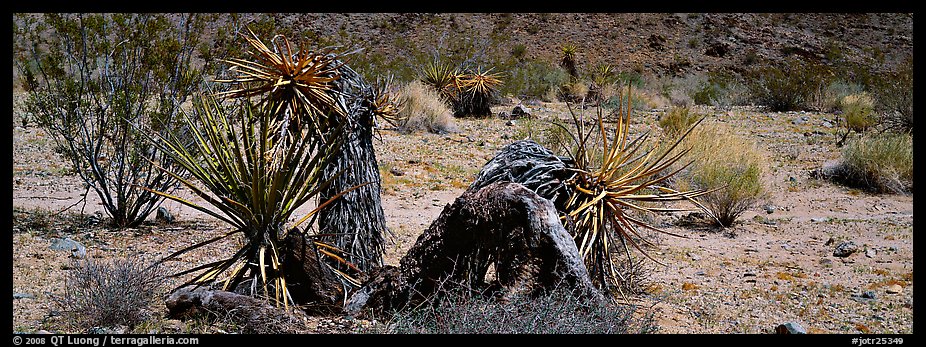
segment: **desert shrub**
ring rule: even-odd
[[[749,89],[753,97],[758,104],[768,107],[772,111],[789,111],[807,108],[810,100],[817,91],[828,82],[826,70],[822,67],[811,63],[803,62],[797,59],[791,59],[778,66],[766,65],[752,70],[748,73],[752,79],[749,85]]]
[[[495,298],[459,291],[444,296],[418,308],[395,312],[385,325],[367,332],[373,333],[418,334],[623,334],[654,333],[657,329],[649,315],[641,319],[633,317],[636,307],[585,301],[576,297],[567,289],[557,289],[534,297],[517,296],[505,303],[499,303]]]
[[[24,14],[15,18],[14,36],[17,40],[14,51],[14,64],[28,92],[25,111],[33,115],[38,125],[51,135],[57,148],[84,183],[97,194],[116,227],[137,226],[156,208],[163,198],[146,190],[152,189],[168,192],[177,187],[177,179],[156,169],[152,161],[169,168],[173,163],[159,149],[147,142],[137,128],[142,127],[160,133],[176,131],[179,107],[194,90],[201,79],[201,71],[195,68],[192,62],[194,50],[203,30],[204,20],[197,14],[174,16],[163,14],[46,14],[40,18]]]
[[[114,327],[120,325],[131,327],[147,319],[152,305],[167,286],[160,264],[145,261],[142,257],[134,257],[118,258],[107,261],[97,260],[89,257],[83,260],[75,260],[71,270],[65,275],[64,294],[53,299],[72,330],[86,332],[93,327]]]
[[[913,67],[912,58],[904,62],[897,71],[887,74],[875,88],[876,90],[875,94],[878,102],[877,108],[881,109],[883,114],[882,121],[886,129],[902,132],[907,132],[912,133],[913,129]]]
[[[625,85],[622,87],[618,87],[616,92],[609,93],[610,97],[607,98],[600,104],[604,107],[612,110],[616,110],[622,108],[626,108],[629,102],[631,110],[649,110],[653,108],[664,106],[667,101],[663,99],[658,95],[652,94],[640,87],[631,84],[629,88]],[[627,96],[628,90],[630,94],[629,101]]]
[[[852,94],[844,97],[840,102],[840,107],[842,112],[842,116],[848,129],[860,133],[875,125],[877,120],[874,110],[874,100],[865,92],[857,94]]]
[[[843,99],[844,98],[849,95],[862,93],[865,89],[863,85],[842,80],[835,80],[827,85],[824,91],[824,98],[822,101],[821,110],[831,112],[839,110]]]
[[[869,134],[849,141],[842,149],[842,159],[836,166],[828,169],[826,175],[835,182],[851,186],[863,188],[877,193],[897,193],[912,192],[913,180],[913,144],[912,135],[908,134],[884,133],[880,134]]]
[[[531,60],[522,64],[519,64],[511,68],[508,72],[506,83],[500,87],[500,92],[518,96],[522,98],[532,98],[543,99],[548,102],[555,101],[555,97],[551,99],[548,94],[557,92],[560,87],[568,82],[570,78],[566,70],[561,67],[542,61]]]
[[[718,123],[699,125],[682,143],[681,148],[692,148],[687,157],[694,162],[690,166],[681,172],[676,182],[680,189],[718,189],[699,198],[700,202],[712,212],[722,226],[731,226],[738,216],[760,200],[764,192],[762,177],[766,164],[766,155],[761,152],[754,143],[734,134],[726,127]]]
[[[589,89],[587,82],[583,81],[573,81],[564,84],[560,86],[559,97],[562,100],[572,102],[580,102],[585,99],[588,95]]]
[[[702,115],[693,112],[687,107],[674,107],[659,118],[659,126],[663,129],[665,133],[670,135],[671,137],[675,137],[679,134],[689,129]]]
[[[402,118],[398,123],[399,132],[408,133],[423,130],[439,134],[450,132],[456,130],[450,108],[442,101],[440,96],[431,88],[418,81],[412,81],[402,88],[399,93],[399,99],[402,106],[399,113]]]

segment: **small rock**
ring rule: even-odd
[[[12,295],[14,300],[23,299],[33,299],[34,297],[34,295],[26,293],[13,293],[13,295]]]
[[[506,140],[510,139],[510,136],[507,134],[502,134],[501,138],[504,140]]]
[[[863,298],[870,299],[877,299],[877,296],[875,292],[873,291],[866,291],[861,294],[862,299]]]
[[[701,257],[696,254],[694,254],[690,252],[686,252],[686,255],[690,258],[695,261],[697,261],[701,259]]]
[[[869,248],[865,251],[865,256],[869,258],[873,258],[875,257],[877,253],[875,249]]]
[[[832,128],[834,125],[828,121],[824,120],[820,125],[826,128]]]
[[[775,212],[777,208],[775,207],[777,206],[772,205],[768,204],[770,205],[765,205],[764,208],[767,213],[767,214],[771,214]]]
[[[895,246],[891,246],[887,249],[890,249],[888,250],[895,253],[899,251],[899,248]]]
[[[173,223],[175,219],[174,217],[165,207],[161,206],[162,207],[158,207],[156,215],[156,220],[163,223],[167,224],[171,224]]]
[[[821,223],[823,222],[827,222],[829,219],[825,217],[817,217],[815,218],[811,218],[810,221],[813,222]]]
[[[73,240],[69,238],[59,239],[61,238],[53,238],[51,241],[50,249],[60,251],[71,251],[71,256],[75,258],[84,258],[86,255],[86,248],[78,242]]]
[[[506,111],[502,111],[497,114],[497,116],[498,118],[503,119],[510,119],[511,117],[511,115]]]
[[[851,241],[847,241],[839,244],[835,249],[833,253],[833,257],[843,257],[841,258],[847,257],[856,252],[859,248]]]
[[[898,294],[902,292],[903,291],[903,287],[897,284],[895,284],[888,286],[886,289],[886,293],[891,294]]]
[[[743,274],[743,277],[756,277],[757,275],[755,273],[749,272],[747,272]]]
[[[391,167],[389,171],[392,175],[397,176],[402,176],[406,173],[397,167]]]
[[[700,276],[704,276],[707,274],[703,271],[698,271],[694,274]]]
[[[797,322],[787,322],[778,326],[777,326],[775,330],[777,334],[807,334],[806,330]]]
[[[795,125],[799,125],[804,124],[810,120],[810,118],[806,116],[801,116],[801,117],[794,119],[791,123]]]
[[[820,259],[819,264],[825,266],[832,265],[833,261],[831,259],[827,258],[822,258],[824,259]]]
[[[507,126],[512,126],[516,125],[516,122],[513,120],[509,120],[504,124]]]
[[[513,108],[511,112],[511,116],[515,118],[530,117],[531,117],[531,112],[530,108],[527,107],[522,104],[518,104]]]
[[[836,240],[832,237],[830,237],[824,244],[824,246],[828,246],[834,244]]]

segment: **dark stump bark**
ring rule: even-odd
[[[592,284],[572,238],[560,223],[556,209],[552,203],[519,184],[508,182],[497,182],[474,191],[468,191],[444,208],[441,214],[419,238],[416,243],[402,259],[399,268],[386,270],[374,277],[349,300],[346,309],[349,313],[385,311],[420,302],[432,295],[438,295],[449,287],[482,288],[495,287],[497,295],[502,299],[512,295],[522,294],[533,295],[560,285],[573,288],[583,297],[601,299],[602,295]],[[491,264],[496,270],[495,283],[486,283],[485,277]]]

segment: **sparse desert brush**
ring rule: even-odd
[[[585,99],[588,95],[589,89],[588,84],[584,81],[571,81],[560,86],[560,99],[571,102],[580,102]]]
[[[674,137],[690,128],[702,115],[692,112],[689,107],[674,107],[659,118],[659,125],[668,136]]]
[[[877,121],[874,111],[874,99],[866,93],[861,93],[848,95],[841,99],[840,105],[846,125],[849,130],[858,132],[860,133],[875,125]]]
[[[152,305],[162,291],[167,287],[161,264],[148,262],[138,257],[119,258],[106,261],[96,260],[89,257],[87,259],[74,261],[72,270],[65,275],[64,294],[53,299],[74,332],[84,333],[95,327],[135,326],[147,319]]]
[[[627,305],[603,304],[580,299],[564,287],[534,296],[517,296],[505,303],[501,303],[495,298],[457,290],[438,298],[432,298],[430,304],[394,313],[384,325],[368,329],[365,333],[422,334],[629,334],[653,333],[658,328],[649,315],[635,315],[635,307]]]
[[[842,149],[842,161],[834,167],[827,169],[826,176],[835,181],[843,184],[865,188],[875,192],[884,193],[897,193],[912,192],[913,187],[913,144],[912,135],[906,134],[883,133],[866,135],[859,138],[850,140]]]
[[[399,99],[402,104],[399,113],[403,119],[398,122],[399,132],[408,133],[423,130],[439,134],[455,131],[456,127],[453,122],[452,112],[449,107],[433,89],[418,81],[412,81],[401,89],[399,93]]]
[[[767,165],[766,156],[753,142],[732,133],[729,128],[719,123],[701,124],[682,143],[683,148],[692,147],[687,157],[694,162],[682,171],[676,183],[679,189],[696,189],[712,191],[699,198],[700,202],[713,212],[721,226],[731,226],[739,215],[751,207],[761,199],[765,191],[762,181],[762,176]]]

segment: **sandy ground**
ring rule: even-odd
[[[658,246],[650,250],[665,266],[649,262],[645,293],[634,299],[643,311],[652,314],[663,333],[771,333],[778,324],[795,321],[811,333],[913,333],[913,195],[874,195],[810,178],[807,172],[839,157],[830,128],[821,127],[823,120],[833,120],[834,115],[806,113],[762,113],[747,109],[728,111],[705,109],[713,121],[727,122],[768,152],[770,165],[765,178],[768,195],[762,203],[743,214],[736,226],[723,230],[674,223],[682,214],[655,216],[656,224],[687,237],[654,236]],[[69,174],[64,160],[54,152],[51,139],[32,124],[24,126],[14,111],[13,132],[13,331],[68,331],[54,311],[52,296],[61,294],[65,272],[69,269],[69,253],[48,249],[52,238],[70,237],[86,246],[90,257],[107,258],[126,256],[158,257],[227,231],[227,227],[170,201],[164,204],[179,220],[171,226],[153,223],[138,229],[106,231],[97,226],[72,227],[68,220],[75,212],[90,216],[102,209],[92,191],[84,203],[78,203],[86,190],[76,176]],[[456,120],[459,132],[443,135],[421,133],[406,135],[384,129],[375,145],[383,179],[383,203],[387,224],[395,235],[387,247],[386,262],[394,265],[442,209],[465,190],[483,164],[504,146],[538,126],[536,122],[516,121],[514,126],[496,118],[479,120]],[[170,265],[182,269],[225,254],[235,243],[233,239],[211,248],[181,257]],[[221,332],[161,318],[151,331]],[[560,103],[531,106],[540,119],[568,116]],[[344,330],[337,319],[311,318],[311,331],[336,332]],[[655,128],[657,112],[641,112],[634,117],[635,132]],[[833,249],[842,241],[853,241],[861,250],[846,258],[833,257]],[[45,218],[49,222],[37,223],[38,217],[69,208],[65,212]],[[795,126],[791,121],[803,115],[811,120]],[[876,299],[858,298],[865,291],[871,291]],[[765,205],[776,206],[772,213],[766,212]],[[17,299],[16,293],[32,296]],[[496,110],[510,110],[510,104]]]

